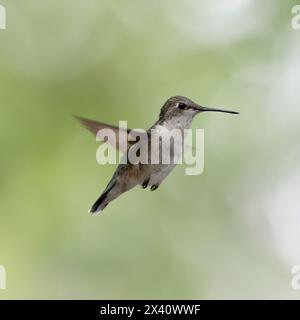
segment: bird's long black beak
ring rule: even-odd
[[[212,111],[213,112],[221,112],[235,114],[239,114],[239,112],[228,110],[216,108],[205,107],[201,106],[198,106],[194,108],[200,112]]]

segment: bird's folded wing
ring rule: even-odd
[[[112,144],[110,140],[108,139],[102,140],[105,142],[111,145],[116,148],[120,151],[124,153],[126,153],[129,147],[133,145],[136,141],[130,133],[134,132],[133,131],[129,129],[119,128],[119,127],[100,122],[76,116],[75,118],[85,127],[90,131],[91,131],[96,137],[99,131],[99,130],[108,129],[112,130],[114,132],[116,139],[116,145]]]

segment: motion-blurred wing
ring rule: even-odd
[[[108,140],[103,142],[108,143],[114,147],[115,147],[120,151],[124,153],[126,153],[129,147],[133,145],[136,141],[131,141],[133,140],[132,138],[129,142],[130,133],[134,131],[129,129],[125,129],[114,126],[104,123],[79,117],[74,117],[85,127],[90,131],[96,136],[99,131],[100,130],[105,129],[109,129],[113,131],[114,131],[116,138],[116,145],[114,145],[110,144]],[[127,141],[127,149],[126,146],[120,145],[120,137],[122,141]]]

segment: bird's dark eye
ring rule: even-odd
[[[187,107],[185,103],[179,103],[178,106],[178,108],[184,110],[182,109],[186,109],[186,107]]]

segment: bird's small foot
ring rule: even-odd
[[[146,180],[145,180],[142,185],[142,188],[145,189],[147,188],[149,184],[150,178]]]
[[[160,185],[152,185],[151,187],[151,191],[155,191],[159,186]]]

